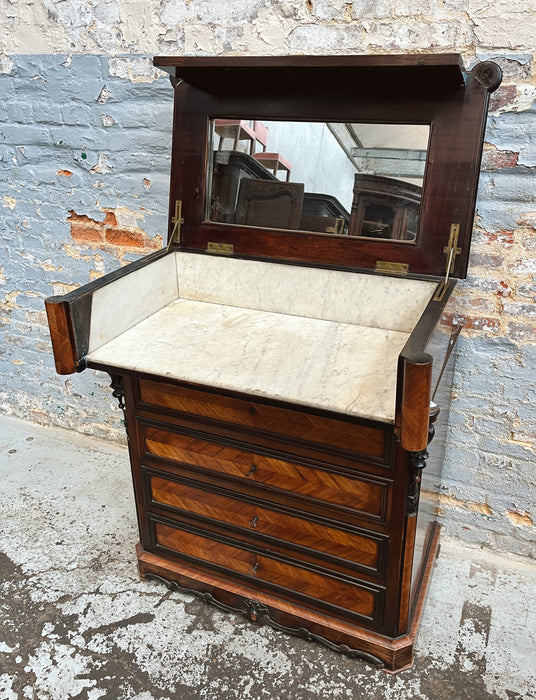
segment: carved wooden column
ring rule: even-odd
[[[426,466],[426,461],[429,455],[427,449],[409,453],[409,462],[408,487],[406,501],[406,514],[414,517],[417,513],[419,500],[422,471]],[[430,402],[430,409],[428,435],[428,445],[431,442],[435,434],[435,428],[434,424],[439,416],[440,410],[439,406],[433,402]]]

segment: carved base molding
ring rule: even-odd
[[[401,636],[391,637],[303,606],[299,603],[283,599],[266,591],[258,590],[221,573],[145,550],[141,544],[137,545],[138,568],[142,579],[158,581],[171,590],[191,595],[216,607],[221,611],[238,615],[257,624],[267,625],[278,631],[320,644],[327,648],[357,660],[363,660],[388,673],[398,672],[411,666],[413,659],[413,649],[432,567],[438,547],[439,526],[434,524],[432,531],[427,534],[424,550],[423,565],[419,573],[411,608],[407,632]]]
[[[305,639],[306,641],[319,643],[334,651],[341,653],[351,658],[362,660],[372,664],[378,668],[383,668],[384,664],[379,658],[360,650],[352,648],[344,644],[339,645],[317,634],[313,633],[304,627],[296,628],[287,627],[278,623],[270,617],[270,610],[265,604],[249,599],[243,599],[241,607],[235,607],[222,603],[209,593],[182,587],[176,581],[168,579],[154,573],[148,573],[143,577],[147,580],[153,580],[164,584],[169,590],[195,596],[205,602],[213,605],[222,611],[243,616],[259,624],[269,626],[278,631]]]

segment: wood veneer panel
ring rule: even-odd
[[[242,478],[251,483],[260,484],[293,493],[309,497],[334,505],[343,506],[385,521],[388,507],[386,485],[316,469],[292,462],[288,462],[181,434],[142,424],[142,429],[147,453],[186,464],[194,465],[226,475]]]
[[[254,401],[247,401],[230,397],[162,383],[140,380],[140,401],[150,406],[162,407],[215,420],[223,421],[315,443],[332,446],[377,458],[383,458],[385,451],[384,433],[381,429],[281,408]]]
[[[334,527],[325,526],[313,521],[288,515],[278,511],[217,494],[151,474],[150,481],[153,501],[161,504],[193,513],[243,528],[249,528],[257,533],[293,543],[359,564],[369,567],[375,571],[379,570],[379,543],[377,539],[343,531]]]
[[[54,301],[50,299],[45,302],[46,311],[52,343],[56,370],[59,374],[70,374],[75,372],[77,367],[76,364],[77,357],[72,332],[69,309],[69,304],[64,301]]]
[[[252,551],[245,550],[158,522],[154,522],[156,544],[174,552],[221,567],[235,573],[254,579],[262,585],[262,582],[284,587],[307,596],[350,611],[373,621],[377,614],[379,593],[359,585],[341,581],[329,576],[324,576]]]
[[[430,357],[421,364],[416,364],[406,361],[404,365],[402,400],[401,443],[404,449],[415,452],[425,450],[428,444],[429,416],[429,409],[431,393],[432,361]]]

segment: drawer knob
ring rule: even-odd
[[[246,476],[249,476],[253,474],[257,468],[257,466],[254,462],[251,467],[247,473],[246,472]]]
[[[257,562],[254,566],[254,567],[249,569],[248,572],[250,574],[255,576],[257,573],[259,566],[259,562]]]
[[[249,410],[249,411],[252,416],[256,416],[258,411],[254,405],[250,405]]]
[[[256,515],[253,519],[249,520],[249,526],[253,528],[256,528],[257,523],[259,519],[260,518]]]

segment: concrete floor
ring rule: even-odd
[[[352,698],[403,700],[536,698],[536,567],[526,562],[466,548],[455,542],[443,541],[425,610],[413,669],[392,676],[318,646],[222,613],[192,597],[169,592],[163,585],[138,580],[134,551],[137,532],[126,449],[61,430],[44,428],[12,419],[0,418],[0,694],[0,700],[26,698],[35,700],[160,699],[198,700]]]

